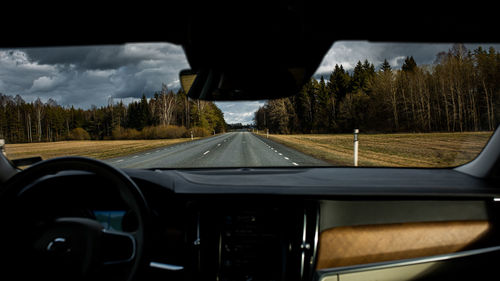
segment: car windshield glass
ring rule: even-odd
[[[89,46],[0,49],[0,138],[5,143],[4,152],[10,160],[38,156],[46,159],[61,156],[77,155],[101,159],[113,165],[124,168],[248,167],[303,166],[451,167],[469,162],[478,155],[496,128],[500,119],[500,44],[459,44],[373,43],[362,41],[344,41],[333,45],[314,74],[297,95],[283,99],[237,102],[213,102],[189,99],[180,87],[178,71],[190,68],[181,46],[165,43],[150,43],[109,46]]]

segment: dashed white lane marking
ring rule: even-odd
[[[117,163],[124,161],[125,160],[121,159],[116,161],[114,162]]]
[[[158,150],[155,152],[160,152],[162,150]]]
[[[138,158],[140,156],[137,155],[135,156],[131,157],[133,158]]]
[[[281,156],[284,156],[282,157],[286,160],[292,161],[290,160],[291,159],[285,156],[282,155],[284,154],[280,153],[275,149],[269,145],[270,144],[265,143],[268,148],[277,153]],[[299,166],[299,164],[295,162],[293,162],[291,163],[295,166]]]
[[[148,155],[151,153],[149,152],[147,153],[145,154]]]
[[[220,144],[220,143],[216,145],[218,146],[222,145]]]
[[[211,151],[206,151],[206,152],[202,154],[205,155],[209,153]]]

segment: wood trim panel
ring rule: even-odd
[[[452,253],[465,249],[472,244],[479,241],[491,231],[491,224],[487,221],[455,221],[453,222],[426,222],[376,225],[335,227],[324,231],[320,234],[317,269],[331,268],[336,267],[413,258]]]

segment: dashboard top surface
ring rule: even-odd
[[[265,168],[242,168],[240,169],[197,169],[175,170],[141,170],[127,169],[123,170],[135,181],[146,182],[164,187],[178,194],[253,194],[276,195],[303,195],[378,196],[439,196],[462,197],[492,197],[499,196],[500,192],[493,182],[473,177],[451,169],[411,169],[389,168],[307,168],[287,169]]]

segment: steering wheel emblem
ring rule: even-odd
[[[68,244],[66,238],[62,237],[57,237],[50,241],[47,246],[46,249],[48,252],[61,253],[66,253],[71,251],[71,248],[68,247]]]

